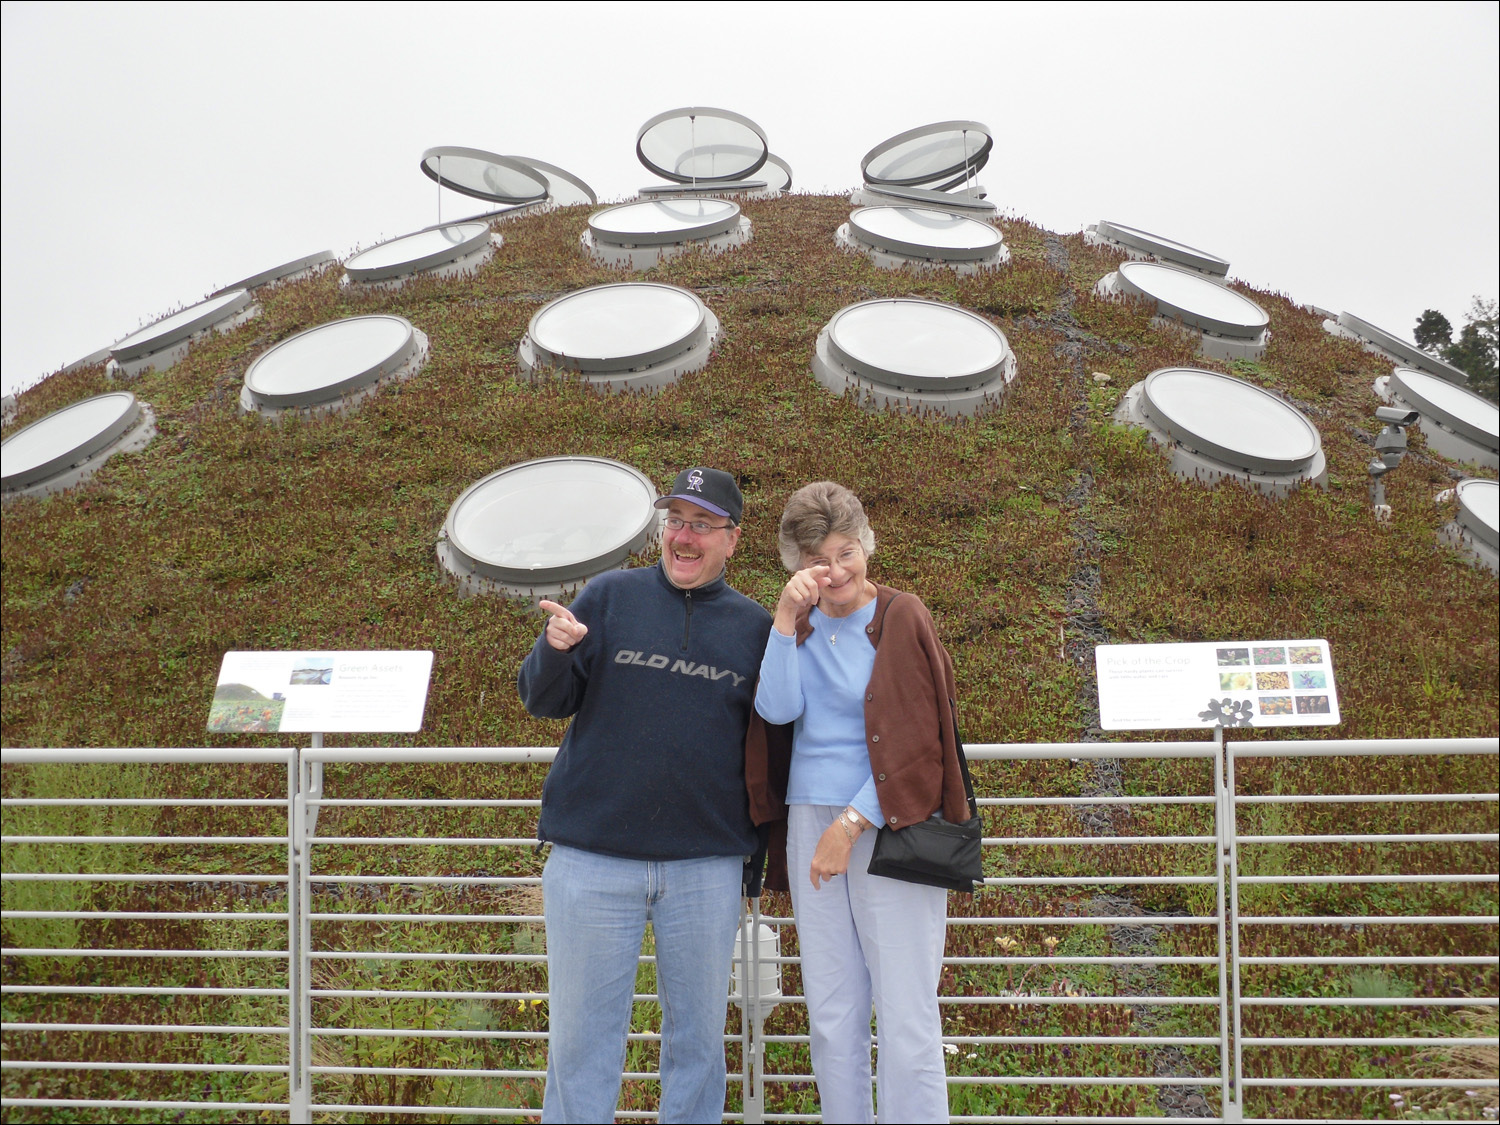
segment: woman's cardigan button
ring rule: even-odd
[[[881,773],[877,775],[877,780],[882,781],[886,780],[886,773]]]
[[[890,818],[890,822],[894,827],[899,821],[899,816],[891,816]]]
[[[871,736],[872,743],[877,743],[881,740],[879,734]]]
[[[867,693],[866,697],[866,701],[873,701],[873,693]]]

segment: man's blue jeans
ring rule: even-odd
[[[662,1018],[660,1121],[665,1122],[721,1122],[726,1082],[724,1031],[731,963],[740,920],[742,856],[656,862],[624,859],[553,845],[543,876],[550,998],[550,1040],[542,1122],[612,1122],[619,1097],[639,957],[647,920],[654,930]]]

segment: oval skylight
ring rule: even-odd
[[[820,383],[836,393],[857,390],[862,403],[879,408],[889,405],[967,415],[1000,397],[1015,373],[1015,360],[1003,332],[982,317],[956,306],[916,298],[870,299],[841,309],[818,337],[813,366]]]
[[[639,129],[636,147],[637,155],[642,164],[655,174],[675,182],[685,183],[700,180],[742,180],[759,169],[767,158],[767,144],[764,130],[747,117],[722,109],[707,107],[685,107],[664,112],[651,118]]]
[[[511,156],[506,159],[519,162],[541,173],[545,177],[548,197],[557,206],[569,206],[587,203],[592,204],[597,203],[597,196],[593,188],[579,177],[562,168],[530,157]]]
[[[616,388],[657,387],[705,366],[719,331],[719,321],[696,295],[682,288],[657,283],[631,282],[596,286],[565,295],[546,304],[532,318],[518,350],[521,369],[527,375],[546,368],[578,372],[586,381]]]
[[[1453,493],[1458,505],[1456,517],[1439,532],[1439,539],[1457,547],[1491,571],[1500,574],[1500,485],[1491,480],[1472,478],[1460,481]],[[1451,494],[1445,493],[1439,496],[1440,501]]]
[[[480,257],[488,253],[493,244],[488,223],[479,221],[467,221],[423,230],[382,242],[351,257],[344,265],[349,280],[365,282],[394,280],[429,270],[443,274],[477,267]]]
[[[993,146],[993,138],[988,127],[978,122],[953,120],[934,123],[900,133],[882,142],[864,155],[860,164],[863,181],[872,184],[902,186],[950,187],[983,169]]]
[[[1133,253],[1147,255],[1217,277],[1226,276],[1230,263],[1222,258],[1171,239],[1122,224],[1101,220],[1087,232],[1102,241],[1118,245]]]
[[[793,174],[789,164],[777,155],[768,153],[765,161],[757,174],[764,179],[768,191],[775,192],[790,191],[793,180]]]
[[[1403,405],[1421,412],[1428,447],[1444,456],[1461,461],[1474,461],[1492,468],[1500,468],[1500,406],[1461,386],[1422,371],[1401,367],[1376,382],[1377,393],[1397,405]]]
[[[1170,265],[1146,261],[1125,261],[1116,272],[1102,279],[1096,288],[1099,293],[1143,297],[1155,304],[1158,316],[1195,329],[1203,334],[1202,352],[1215,358],[1259,358],[1265,351],[1269,315],[1252,301],[1196,272]]]
[[[1001,233],[993,226],[962,215],[928,208],[876,206],[856,209],[841,232],[852,243],[868,251],[879,251],[873,257],[878,265],[893,267],[913,263],[995,264],[1008,259]]]
[[[128,392],[115,390],[66,406],[19,430],[0,443],[0,485],[6,493],[41,494],[65,488],[86,478],[113,454],[143,448],[155,433],[154,420],[150,409]]]
[[[1386,331],[1348,312],[1339,313],[1337,321],[1324,321],[1325,330],[1361,342],[1367,349],[1386,356],[1396,363],[1412,367],[1460,385],[1467,385],[1468,374],[1443,360],[1424,352],[1415,344]]]
[[[248,368],[240,401],[243,409],[274,413],[287,409],[320,406],[336,407],[350,405],[359,392],[395,375],[410,375],[420,364],[426,349],[426,337],[401,316],[385,314],[342,318],[301,332],[263,352]]]
[[[734,229],[742,212],[738,205],[729,201],[710,198],[659,200],[621,204],[595,213],[589,217],[589,228],[596,238],[615,244],[660,245],[705,239]]]
[[[214,297],[237,289],[252,290],[272,283],[292,280],[310,274],[320,267],[337,260],[330,251],[325,250],[272,267],[249,276],[215,291]]]
[[[1234,376],[1195,368],[1162,368],[1129,390],[1116,412],[1116,420],[1141,426],[1172,454],[1173,469],[1181,476],[1211,481],[1226,477],[1239,479],[1271,494],[1282,494],[1301,481],[1326,484],[1326,462],[1318,430],[1300,411],[1271,393]]]
[[[115,362],[129,375],[149,369],[165,369],[183,357],[193,337],[213,329],[225,330],[252,317],[258,310],[250,293],[243,289],[236,289],[207,299],[159,319],[112,345],[110,352]]]
[[[548,196],[548,180],[537,169],[520,161],[477,149],[458,146],[436,146],[425,151],[420,162],[422,172],[442,186],[471,197],[497,203],[517,205],[540,201]]]
[[[658,492],[648,477],[626,464],[598,457],[552,457],[513,465],[487,476],[465,489],[448,512],[437,555],[468,592],[503,592],[518,596],[547,596],[578,585],[600,573],[620,567],[651,544],[659,533],[661,512],[653,507]]]

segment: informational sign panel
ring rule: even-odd
[[[1169,730],[1211,727],[1335,725],[1341,721],[1329,646],[1325,639],[1096,646],[1096,663],[1102,728],[1108,730]]]
[[[224,656],[208,721],[208,730],[215,732],[351,733],[415,732],[421,729],[433,658],[432,651],[375,650],[371,651],[256,652],[230,651]]]

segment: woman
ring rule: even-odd
[[[787,867],[802,955],[802,973],[809,1010],[813,1067],[825,1121],[872,1122],[870,1011],[874,1004],[879,1036],[878,1098],[881,1122],[947,1122],[949,1115],[937,993],[945,935],[946,890],[867,874],[878,826],[899,830],[936,812],[958,822],[970,816],[955,746],[953,666],[920,599],[869,581],[866,563],[876,544],[859,499],[845,487],[826,481],[808,485],[791,496],[780,523],[779,544],[783,562],[792,573],[778,601],[757,688],[756,711],[769,724],[792,724],[790,762],[779,761],[775,734],[754,729],[747,745],[747,782],[756,823],[787,818]]]

